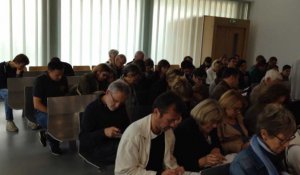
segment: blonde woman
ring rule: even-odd
[[[217,132],[217,126],[222,120],[223,115],[223,111],[217,101],[210,99],[206,99],[194,107],[190,113],[192,117],[190,117],[182,121],[182,122],[174,131],[176,139],[174,153],[178,163],[184,167],[186,171],[199,172],[199,171],[208,167],[214,166],[223,162],[224,158],[220,150],[221,147],[218,139]]]
[[[219,126],[218,127],[218,134],[223,150],[226,154],[231,153],[236,153],[240,152],[243,148],[247,147],[248,143],[248,132],[243,122],[243,117],[241,113],[241,111],[244,107],[245,106],[245,102],[244,98],[238,91],[234,90],[229,90],[223,94],[220,99],[219,102],[224,111],[225,114],[223,120]]]

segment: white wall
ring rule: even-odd
[[[285,64],[292,64],[295,60],[300,59],[300,9],[299,11],[300,4],[300,0],[252,0],[249,19],[250,19],[250,30],[248,50],[248,55],[247,59],[250,65],[255,62],[255,57],[260,54],[264,55],[268,61],[269,56],[275,56],[279,59],[278,61],[278,65],[280,69]]]

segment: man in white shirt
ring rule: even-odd
[[[181,115],[185,108],[183,101],[177,95],[172,92],[166,92],[159,96],[155,101],[153,105],[153,112],[149,115],[131,124],[125,131],[119,144],[115,166],[115,174],[119,175],[124,174],[133,174],[137,175],[144,174],[154,175],[159,174],[179,175],[184,173],[184,168],[177,165],[176,159],[173,155],[173,152],[175,140],[174,134],[172,129],[176,127],[181,121]]]

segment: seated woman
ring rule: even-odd
[[[286,109],[279,105],[270,104],[265,107],[263,112],[259,115],[257,125],[257,131],[255,135],[251,138],[250,142],[250,146],[248,147],[238,154],[230,166],[230,175],[252,175],[256,174],[263,175],[277,175],[281,174],[284,170],[282,164],[282,160],[284,151],[288,146],[290,141],[295,138],[296,124],[293,115]]]
[[[221,163],[224,159],[223,155],[221,154],[219,141],[217,135],[217,125],[222,121],[223,111],[217,101],[210,99],[206,99],[193,108],[191,112],[191,116],[182,122],[174,131],[176,139],[175,145],[174,154],[177,160],[178,164],[184,167],[186,171],[192,171],[194,172],[199,171],[207,167],[213,166]]]
[[[108,87],[109,83],[108,79],[112,71],[108,65],[102,63],[93,68],[92,72],[91,73],[87,73],[81,77],[78,84],[71,88],[70,93],[72,95],[81,95],[92,94],[98,91],[106,91],[107,87]]]
[[[223,94],[220,99],[219,102],[225,113],[222,123],[218,126],[218,134],[223,150],[225,154],[232,153],[238,153],[244,148],[248,146],[248,132],[243,122],[243,117],[241,114],[241,110],[244,108],[245,104],[245,100],[244,98],[238,91],[234,90],[229,90]]]

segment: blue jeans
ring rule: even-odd
[[[0,89],[0,101],[4,101],[5,107],[6,120],[13,121],[13,112],[11,107],[9,107],[8,102],[8,89]]]
[[[47,113],[36,110],[35,111],[35,115],[36,121],[39,125],[40,127],[41,125],[42,129],[47,129],[48,120],[48,116]],[[51,147],[59,147],[59,141],[58,141],[50,135],[48,133],[47,135],[47,139],[49,142]]]
[[[36,110],[34,115],[36,119],[36,121],[39,125],[40,126],[44,129],[47,129],[48,117],[47,113],[38,111]]]

